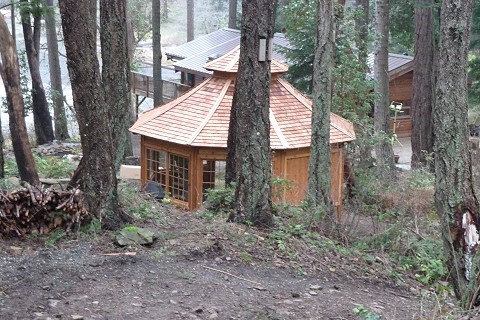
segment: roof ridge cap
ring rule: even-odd
[[[278,137],[282,145],[282,147],[286,149],[290,147],[290,146],[283,133],[278,123],[271,107],[269,107],[269,115],[270,123]]]
[[[140,116],[134,124],[129,130],[133,132],[134,130],[143,125],[147,122],[153,119],[158,117],[171,109],[179,103],[182,102],[196,92],[206,84],[211,78],[209,78],[204,81],[181,96],[161,106],[152,109],[147,111]],[[152,113],[152,115],[149,114]]]
[[[216,111],[223,100],[228,89],[233,80],[231,77],[229,80],[228,78],[214,103],[214,104],[205,118],[200,125],[192,134],[185,144],[189,145],[192,144],[199,134],[205,127],[208,123]]]
[[[349,137],[353,140],[355,140],[355,136],[350,133],[349,131],[344,129],[345,128],[340,127],[331,121],[331,116],[333,115],[341,119],[341,121],[349,122],[347,123],[353,125],[351,122],[336,114],[332,112],[330,112],[330,126],[332,126]]]
[[[312,112],[311,104],[311,100],[306,97],[289,83],[289,82],[279,77],[278,79],[279,81],[282,85],[288,91],[298,100],[308,109]]]

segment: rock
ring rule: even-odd
[[[19,255],[23,252],[23,249],[20,247],[14,246],[10,246],[9,248],[9,252],[12,254]]]
[[[208,318],[209,319],[217,319],[218,317],[218,313],[215,312],[211,314]]]
[[[52,308],[53,308],[57,307],[60,302],[60,300],[50,299],[48,301],[48,305]]]
[[[155,234],[150,230],[133,226],[129,226],[122,229],[116,237],[116,241],[118,245],[122,246],[138,244],[136,245],[148,245],[153,243]]]
[[[308,289],[313,290],[321,290],[323,289],[322,286],[318,285],[313,285]]]
[[[316,296],[319,294],[315,291],[311,290],[310,292],[309,290],[309,294],[312,296]]]
[[[71,319],[74,320],[83,320],[84,318],[83,316],[79,315],[71,315]]]
[[[195,313],[203,313],[203,308],[200,306],[197,307],[193,309]]]
[[[293,298],[299,298],[300,296],[300,294],[298,293],[293,293],[291,294]]]

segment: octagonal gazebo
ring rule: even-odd
[[[178,98],[166,104],[143,113],[130,129],[133,133],[141,135],[141,182],[153,181],[159,183],[169,195],[174,203],[187,209],[192,210],[200,206],[205,198],[206,190],[223,186],[229,122],[239,57],[239,47],[223,56],[206,64],[206,69],[213,71],[213,76]],[[273,176],[289,180],[289,188],[279,189],[274,192],[276,201],[298,204],[303,200],[307,190],[309,157],[310,151],[312,102],[280,76],[288,70],[287,66],[273,59],[271,63],[272,78],[270,92],[270,142],[273,153],[272,162]],[[355,139],[355,135],[352,123],[333,113],[330,116],[331,174],[332,197],[338,213],[341,211],[343,182],[344,144]]]

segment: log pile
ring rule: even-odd
[[[7,192],[0,191],[0,235],[8,237],[18,237],[22,238],[30,234],[48,234],[55,230],[61,230],[69,233],[79,226],[81,222],[89,218],[89,215],[83,205],[83,193],[78,189],[73,189],[68,191],[62,190],[55,190],[51,188],[43,189],[31,186]]]

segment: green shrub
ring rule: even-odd
[[[62,178],[70,178],[77,167],[77,164],[66,159],[59,157],[55,156],[41,157],[35,154],[34,157],[39,175],[40,177],[45,178],[57,179]]]
[[[206,210],[199,212],[199,217],[207,219],[212,219],[218,215],[224,215],[229,213],[233,208],[235,201],[235,187],[233,184],[225,188],[209,189],[206,190],[206,201],[204,202],[204,206]]]

